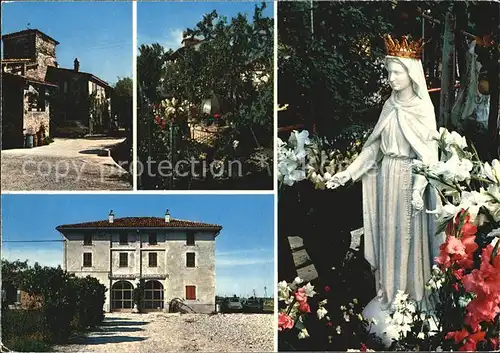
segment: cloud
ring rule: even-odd
[[[218,259],[216,257],[216,266],[245,266],[254,265],[265,264],[274,263],[274,259],[270,258],[250,258],[234,257],[236,258]]]
[[[4,246],[1,253],[3,259],[10,261],[14,261],[19,260],[23,261],[28,260],[28,264],[33,266],[36,261],[43,266],[57,267],[58,265],[62,266],[63,254],[62,249],[50,249],[38,247],[39,248],[32,248],[28,247],[11,249]]]
[[[224,256],[239,255],[253,253],[268,253],[273,250],[268,249],[260,248],[258,249],[242,249],[230,251],[216,251],[216,256]]]
[[[216,266],[245,266],[265,264],[269,264],[274,263],[274,255],[270,254],[270,250],[266,249],[239,249],[239,250],[220,252],[216,252]]]
[[[165,40],[163,41],[163,45],[167,50],[171,49],[175,50],[181,47],[183,38],[183,29],[179,28],[175,28],[177,29],[170,29],[167,35]]]
[[[240,281],[235,281],[235,278],[231,276],[216,276],[216,291],[217,295],[226,296],[232,296],[234,295],[247,297],[253,295],[253,290],[255,290],[257,296],[264,296],[265,294],[269,297],[274,295],[273,275],[265,277],[263,276],[245,276],[245,279]]]

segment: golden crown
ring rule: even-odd
[[[384,38],[386,50],[387,55],[405,58],[421,59],[421,56],[424,43],[422,39],[415,41],[410,41],[407,36],[403,36],[400,41],[396,39],[393,39],[390,35],[386,35]]]

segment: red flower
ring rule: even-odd
[[[330,292],[331,290],[332,289],[328,286],[325,286],[324,288],[325,292]]]
[[[368,347],[363,343],[361,343],[360,351],[364,351],[363,352],[367,351]]]
[[[484,340],[485,334],[485,332],[479,331],[481,332],[474,333],[468,336],[465,343],[459,350],[462,351],[476,351],[476,346],[480,341]]]
[[[221,114],[214,114],[214,118],[217,119],[219,119],[221,116]]]
[[[454,283],[453,285],[452,283],[452,287],[453,287],[455,291],[459,291],[459,287],[458,283]]]
[[[469,332],[464,328],[461,329],[463,330],[458,331],[450,332],[446,334],[445,338],[446,340],[453,339],[454,339],[455,344],[457,344],[461,342],[468,336],[469,336]]]
[[[285,330],[286,329],[292,329],[294,326],[294,322],[292,318],[284,313],[281,313],[280,311],[278,318],[278,330],[281,331]]]
[[[333,322],[329,321],[325,324],[330,327],[334,325],[331,323]]]
[[[454,343],[457,344],[461,343],[462,345],[459,350],[462,351],[475,351],[477,343],[483,340],[485,336],[485,332],[480,331],[470,334],[466,329],[462,328],[463,329],[459,331],[449,332],[445,337],[445,339],[454,339]]]
[[[492,349],[497,350],[499,346],[499,338],[497,337],[493,337],[489,339],[491,340],[490,341],[492,345]]]
[[[309,304],[305,301],[302,302],[300,302],[300,304],[298,308],[302,313],[311,313]]]

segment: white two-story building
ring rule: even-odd
[[[171,219],[168,209],[163,218],[153,217],[132,217],[116,218],[111,210],[107,220],[61,225],[56,228],[64,237],[64,249],[63,268],[69,272],[82,277],[89,275],[95,277],[108,288],[104,311],[133,310],[132,292],[141,278],[145,280],[145,286],[143,308],[147,310],[168,310],[168,303],[175,298],[180,298],[197,312],[208,313],[215,311],[215,292],[216,288],[215,265],[215,239],[222,229],[220,225],[174,219]]]

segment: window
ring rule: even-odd
[[[119,256],[119,266],[122,267],[128,267],[128,253],[120,253]]]
[[[42,112],[44,112],[46,109],[46,98],[45,89],[44,87],[40,87],[38,91],[37,102],[37,111]]]
[[[128,237],[126,233],[122,233],[121,235],[120,233],[120,237],[119,241],[120,245],[128,245]]]
[[[186,289],[186,300],[196,300],[196,287],[191,285],[189,285],[185,287]]]
[[[188,232],[187,237],[186,245],[191,246],[195,245],[195,238],[194,233],[189,233]]]
[[[195,267],[195,253],[186,253],[186,267]]]
[[[83,267],[92,267],[92,253],[84,253],[83,256]]]
[[[149,267],[157,267],[157,253],[149,253]]]
[[[85,234],[84,237],[84,245],[92,245],[92,235],[90,234]]]
[[[157,238],[156,234],[150,234],[149,237],[149,245],[157,245]]]

